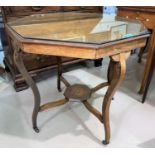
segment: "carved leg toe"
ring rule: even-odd
[[[33,127],[34,131],[37,133],[39,133],[41,131],[37,128],[39,127]]]
[[[103,139],[102,144],[106,145],[109,144],[109,141],[104,140]]]

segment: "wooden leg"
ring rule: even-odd
[[[25,79],[27,83],[31,88],[34,95],[34,107],[32,116],[32,120],[33,128],[35,131],[35,132],[39,132],[39,130],[37,126],[37,118],[40,106],[40,94],[37,87],[35,83],[29,74],[24,65],[22,58],[21,52],[15,51],[14,54],[14,59],[17,67],[19,71],[22,75],[24,79]]]
[[[102,64],[103,58],[96,60],[94,60],[94,66],[97,67],[102,66]]]
[[[104,99],[102,107],[102,115],[104,124],[105,132],[105,141],[104,139],[103,144],[108,144],[110,140],[110,129],[109,114],[109,110],[111,102],[112,99],[117,89],[121,82],[125,77],[126,69],[126,60],[127,58],[130,54],[130,52],[126,53],[122,53],[118,55],[116,55],[112,57],[111,58],[108,71],[108,80],[110,85],[109,86]]]
[[[154,60],[155,58],[155,52],[153,58],[154,61],[153,61],[152,61],[150,69],[148,76],[148,78],[146,84],[146,85],[142,99],[142,103],[144,103],[147,95],[150,84],[150,83],[152,79],[153,74],[155,67],[155,60]]]
[[[141,63],[144,52],[145,47],[141,48],[139,53],[138,56],[138,63]]]
[[[110,85],[114,74],[113,67],[114,69],[114,64],[115,64],[112,59],[110,59],[110,63],[109,64],[107,77],[108,81],[109,86]]]
[[[150,84],[153,74],[153,70],[151,70],[149,75],[148,80],[146,84],[146,85],[142,99],[142,103],[144,103],[147,95]]]
[[[147,60],[145,66],[142,80],[139,92],[139,94],[143,94],[146,86],[147,81],[148,81],[150,69],[151,69],[151,65],[153,60],[153,58],[155,51],[155,42],[154,44],[155,40],[155,29],[152,33],[151,38],[149,38],[150,40],[149,39],[148,44],[147,46],[149,47],[145,48],[149,50],[148,51]]]
[[[133,49],[132,51],[131,49],[131,55],[135,54],[136,50],[137,49]]]
[[[62,70],[62,66],[61,57],[57,57],[58,70],[57,81],[57,88],[59,92],[63,91],[61,89],[61,82]]]

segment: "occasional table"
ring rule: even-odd
[[[14,57],[16,64],[23,77],[31,88],[33,92],[35,101],[32,117],[33,128],[36,132],[40,132],[37,125],[37,119],[38,113],[54,107],[66,104],[71,99],[78,100],[104,125],[105,131],[105,140],[103,140],[103,144],[108,144],[110,141],[110,123],[109,112],[111,101],[115,93],[121,82],[125,78],[126,68],[126,62],[132,49],[144,47],[150,34],[142,23],[138,21],[125,19],[109,15],[105,15],[93,13],[82,13],[59,13],[47,14],[33,15],[22,18],[9,23],[6,26],[8,37],[12,40],[14,48],[15,48]],[[61,90],[61,81],[65,84],[66,88],[63,99],[45,104],[40,107],[40,94],[35,82],[32,79],[24,65],[22,58],[22,51],[26,53],[57,56],[58,68],[58,74],[57,87],[60,92]],[[62,73],[61,56],[86,59],[98,59],[108,57],[110,57],[110,61],[108,69],[107,82],[102,83],[93,88],[89,88],[87,85],[79,84],[75,84],[71,85],[63,76]],[[107,87],[107,90],[103,100],[101,112],[92,106],[88,101],[91,95],[103,87]]]

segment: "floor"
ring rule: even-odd
[[[111,140],[110,144],[106,146],[101,143],[104,138],[104,129],[102,125],[94,116],[90,114],[80,102],[73,102],[69,104],[40,113],[38,119],[38,125],[40,129],[40,133],[36,133],[32,130],[31,119],[31,115],[33,107],[33,97],[30,89],[20,92],[15,92],[12,86],[12,81],[0,83],[0,147],[99,147],[103,148],[108,147],[108,148],[119,147],[155,147],[155,94],[155,79],[152,81],[150,90],[145,104],[141,104],[141,96],[137,94],[138,89],[140,84],[140,80],[142,76],[145,60],[143,60],[142,64],[137,64],[137,55],[132,55],[127,62],[127,75],[125,80],[121,85],[115,96],[110,108],[111,132]],[[64,76],[72,83],[85,83],[92,87],[101,82],[106,81],[106,74],[109,60],[108,58],[103,60],[103,66],[95,68],[91,62],[84,64],[80,64],[75,67],[70,66],[70,69],[64,69],[65,71]],[[63,93],[58,93],[56,86],[56,73],[54,70],[49,78],[41,77],[44,79],[37,84],[41,93],[42,103],[63,98]],[[90,100],[96,108],[101,109],[103,98],[106,88],[95,93]],[[62,85],[63,91],[66,88]]]

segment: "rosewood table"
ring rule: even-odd
[[[129,20],[109,15],[105,15],[92,13],[82,13],[58,13],[34,15],[28,16],[6,24],[6,28],[8,36],[12,41],[15,48],[14,57],[17,66],[23,77],[31,88],[34,95],[34,107],[32,117],[33,128],[36,132],[40,132],[37,125],[37,119],[38,113],[51,108],[65,104],[71,99],[79,100],[104,126],[105,132],[105,140],[103,140],[103,144],[108,144],[110,140],[110,123],[109,112],[111,101],[115,93],[121,82],[125,78],[126,68],[126,62],[132,49],[146,46],[147,40],[150,34],[141,22],[133,20]],[[28,73],[22,59],[22,54],[21,49],[26,53],[58,56],[57,57],[58,67],[58,74],[57,87],[60,92],[61,90],[61,81],[65,84],[66,88],[63,99],[45,104],[40,106],[40,96],[38,88],[32,78]],[[62,73],[61,56],[88,59],[98,59],[106,57],[110,57],[110,61],[108,69],[107,82],[99,84],[93,88],[89,88],[88,86],[80,84],[74,84],[72,85],[63,77]],[[101,112],[91,105],[88,100],[93,93],[104,87],[108,87],[102,104]]]

